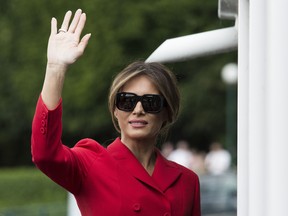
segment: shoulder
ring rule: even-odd
[[[193,171],[190,169],[186,168],[186,167],[175,162],[171,161],[168,160],[168,164],[169,163],[178,169],[182,171],[182,173],[188,177],[193,178],[197,178],[198,180],[198,175]]]
[[[84,138],[86,139],[82,139],[76,143],[76,144],[72,149],[71,147],[72,154],[74,158],[77,162],[79,166],[80,166],[84,173],[88,173],[91,168],[96,169],[96,167],[102,169],[103,167],[107,167],[111,162],[111,158],[108,153],[106,148],[99,143],[93,139],[89,138]]]
[[[198,175],[190,169],[189,169],[184,166],[177,163],[173,161],[171,161],[165,158],[161,155],[160,156],[164,162],[167,166],[172,167],[175,169],[176,169],[181,172],[183,177],[185,178],[197,180],[198,179]]]
[[[72,152],[73,151],[77,153],[100,154],[104,152],[106,152],[106,148],[104,147],[99,143],[93,139],[89,138],[84,138],[86,139],[82,139],[76,143],[76,145],[72,148]]]

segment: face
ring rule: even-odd
[[[166,110],[164,107],[161,112],[157,113],[149,113],[145,112],[140,101],[138,101],[133,111],[130,112],[122,111],[117,108],[115,108],[114,114],[118,121],[119,126],[121,130],[121,140],[125,143],[141,140],[147,142],[155,142],[164,121],[166,121]],[[159,92],[155,85],[145,76],[141,75],[133,78],[126,83],[121,91],[122,92],[128,92],[133,93],[139,96],[146,94],[159,94]]]

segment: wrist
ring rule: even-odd
[[[49,110],[53,110],[57,105],[58,104],[60,99],[61,99],[62,91],[65,79],[65,74],[67,70],[67,66],[63,65],[55,64],[50,64],[48,63],[47,65],[45,77],[41,94],[44,102]]]
[[[47,69],[50,69],[54,71],[58,71],[62,72],[60,71],[65,71],[67,70],[69,65],[67,64],[62,63],[58,63],[50,62],[48,60],[47,65]]]

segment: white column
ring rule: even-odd
[[[74,195],[68,192],[68,195],[67,193],[68,198],[67,203],[68,201],[67,210],[67,216],[81,216],[80,210],[79,209],[75,198]]]
[[[159,46],[148,58],[145,62],[173,62],[182,61],[202,56],[225,52],[237,49],[237,43],[238,33],[236,27],[229,27],[220,29],[199,33],[180,37],[168,39]]]
[[[287,154],[288,150],[288,80],[288,27],[287,23],[288,17],[287,8],[288,10],[288,0],[273,0],[267,2],[268,23],[267,21],[268,31],[268,51],[267,60],[268,64],[267,77],[267,137],[267,157],[266,159],[268,164],[267,169],[267,191],[268,193],[266,197],[268,206],[268,216],[281,215],[287,215],[288,173],[288,158]]]
[[[266,199],[266,180],[265,176],[266,168],[266,139],[265,135],[266,113],[265,99],[266,89],[265,77],[266,71],[266,57],[267,49],[266,36],[267,38],[266,30],[267,26],[265,25],[267,16],[265,6],[265,0],[255,0],[250,1],[249,22],[249,78],[249,138],[248,142],[249,146],[249,165],[249,195],[248,193],[249,201],[249,216],[262,216],[266,215],[265,203]]]
[[[237,173],[237,216],[248,216],[249,197],[248,196],[249,189],[248,180],[248,152],[249,154],[248,145],[248,136],[249,132],[248,117],[248,112],[249,76],[248,78],[249,70],[249,60],[248,56],[249,52],[249,11],[249,0],[240,0],[239,3],[238,30],[238,135],[237,148],[238,152]]]

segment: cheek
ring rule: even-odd
[[[119,109],[115,109],[114,114],[115,117],[121,130],[125,128],[122,127],[125,127],[125,122],[127,122],[129,115],[130,114],[122,111],[117,110]]]

